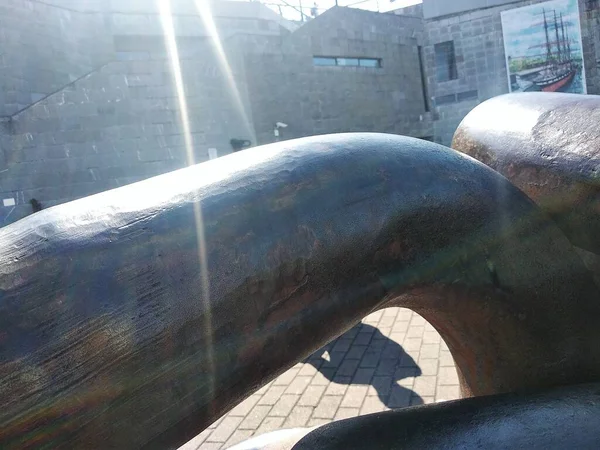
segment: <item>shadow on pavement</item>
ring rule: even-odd
[[[421,370],[412,357],[405,352],[401,345],[385,336],[376,328],[368,324],[360,323],[337,339],[323,347],[308,358],[305,362],[311,364],[330,381],[339,384],[358,385],[370,385],[376,391],[381,402],[389,408],[397,408],[415,405],[423,404],[421,397],[406,386],[411,386],[413,378],[421,375]]]

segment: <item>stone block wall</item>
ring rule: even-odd
[[[137,34],[116,34],[124,29],[117,27],[122,14],[102,13],[84,13],[43,5],[55,14],[46,17],[50,29],[65,16],[80,14],[80,19],[93,18],[93,23],[102,24],[102,32],[90,31],[90,39],[97,33],[103,38],[97,42],[81,41],[80,46],[109,48],[102,63],[74,79],[61,78],[62,60],[41,59],[38,64],[57,81],[39,99],[25,99],[19,109],[0,123],[0,227],[33,213],[32,198],[44,208],[134,182],[208,159],[208,149],[215,148],[220,156],[231,152],[230,138],[255,140],[244,75],[243,60],[235,48],[229,48],[225,39],[223,43],[228,62],[225,67],[213,41],[200,29],[191,34],[185,20],[174,20],[181,73],[185,96],[185,108],[192,144],[190,149],[185,144],[182,103],[175,86],[175,67],[167,50],[159,15],[146,15],[141,19],[153,24]],[[39,73],[23,85],[26,92],[45,79]],[[70,42],[69,27],[62,29],[62,39]],[[141,17],[133,14],[127,17],[132,24]],[[231,85],[237,86],[237,96],[232,95]],[[32,0],[33,9],[39,4]],[[20,14],[12,18],[19,21]]]
[[[419,65],[418,47],[424,45],[423,24],[418,17],[406,17],[390,14],[381,14],[350,8],[333,8],[293,33],[261,46],[261,52],[246,52],[246,69],[252,112],[258,143],[274,142],[273,130],[275,122],[284,122],[289,126],[281,131],[281,139],[286,139],[317,134],[341,132],[370,131],[393,133],[419,137],[432,136],[431,124],[426,109]],[[313,56],[381,58],[381,68],[314,66]]]
[[[429,92],[432,97],[434,120],[433,124],[435,141],[446,145],[450,145],[454,131],[468,112],[479,103],[485,100],[508,92],[508,86],[501,19],[501,11],[537,3],[544,0],[532,0],[507,2],[503,0],[495,3],[506,3],[500,6],[486,7],[450,15],[431,18],[424,21],[427,35],[427,45],[425,50]],[[599,31],[599,7],[598,2],[590,8],[588,0],[580,0],[580,8],[582,35],[588,94],[600,94],[600,74],[596,62],[600,58]],[[435,44],[453,40],[458,74],[457,79],[441,82],[436,79],[434,48]]]
[[[112,54],[112,41],[106,33],[101,15],[82,13],[58,7],[42,2],[26,0],[1,0],[0,8],[0,117],[8,117],[51,94],[109,61]]]
[[[419,48],[425,46],[422,20],[417,17],[382,14],[338,7],[297,29],[258,3],[213,2],[211,6],[221,45],[217,48],[216,41],[193,0],[175,0],[171,3],[172,23],[177,40],[185,99],[185,109],[174,86],[175,67],[165,46],[164,24],[155,3],[138,0],[84,0],[76,2],[65,0],[0,0],[1,23],[13,24],[0,32],[4,51],[0,60],[6,70],[0,73],[0,95],[4,95],[0,123],[0,227],[34,212],[30,201],[40,202],[43,208],[120,186],[207,159],[209,148],[216,148],[220,156],[232,151],[230,139],[250,140],[252,144],[274,142],[273,127],[276,121],[288,123],[280,139],[344,131],[377,131],[429,137],[433,134],[425,102],[419,64]],[[313,56],[368,57],[382,59],[382,68],[350,67],[314,67]],[[186,148],[183,125],[184,109],[190,126],[192,149]]]

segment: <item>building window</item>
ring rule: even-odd
[[[453,41],[439,43],[434,45],[437,81],[442,82],[452,80],[457,78],[457,72],[454,45]]]
[[[314,65],[319,66],[333,66],[337,65],[336,60],[336,58],[324,57],[314,57],[313,59]]]
[[[379,58],[366,58],[344,57],[328,57],[317,56],[313,57],[314,66],[332,66],[355,67],[359,67],[382,68],[382,60]]]
[[[337,65],[342,66],[358,66],[359,64],[359,59],[357,58],[336,58],[337,62]]]
[[[372,67],[377,68],[381,67],[381,61],[380,59],[368,58],[363,58],[359,59],[359,65],[362,67]]]

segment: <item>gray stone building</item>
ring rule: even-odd
[[[423,22],[418,17],[383,14],[351,8],[332,8],[295,31],[264,47],[249,46],[243,49],[250,102],[258,144],[272,142],[274,124],[280,121],[289,126],[281,131],[281,137],[286,139],[318,134],[357,131],[375,131],[431,138],[432,132],[424,86],[424,74],[420,61],[424,39]]]
[[[140,0],[45,0],[0,0],[0,15],[4,26],[0,38],[3,53],[0,62],[0,225],[6,225],[36,210],[133,182],[233,151],[231,139],[261,144],[294,137],[345,131],[378,131],[432,138],[432,131],[424,95],[421,48],[424,44],[423,22],[418,18],[380,14],[338,7],[299,27],[256,2],[171,0],[169,11],[157,9],[157,3]],[[275,137],[276,122],[287,124]]]
[[[434,136],[436,141],[449,146],[453,134],[460,122],[473,107],[485,100],[508,92],[508,86],[501,18],[502,11],[537,3],[545,0],[453,0],[423,0],[423,13],[427,35],[425,53],[427,72],[427,86],[432,99]],[[588,94],[600,94],[600,71],[597,64],[600,59],[600,1],[579,0],[582,39]],[[451,57],[445,61],[436,60],[436,46],[438,51],[447,50]],[[440,76],[440,64],[448,63],[454,66],[446,69],[452,72],[449,76]]]
[[[533,0],[431,0],[387,14],[336,7],[303,24],[291,23],[258,2],[170,0],[168,10],[145,0],[0,0],[0,194],[0,227],[24,217],[40,207],[44,208],[116,187],[234,151],[235,140],[255,145],[310,135],[351,131],[373,131],[402,134],[436,141],[448,145],[459,122],[479,102],[508,91],[500,14],[505,10],[538,2]],[[600,1],[579,0],[588,93],[600,93]]]

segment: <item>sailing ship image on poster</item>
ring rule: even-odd
[[[541,91],[554,92],[586,93],[585,76],[581,40],[581,33],[577,0],[555,0],[502,12],[502,23],[507,67],[509,78],[509,87],[511,92]]]

